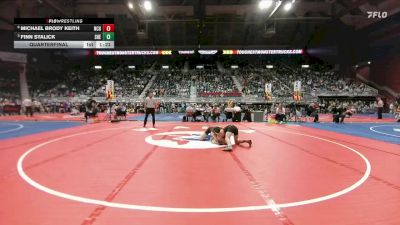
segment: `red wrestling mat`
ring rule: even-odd
[[[102,123],[33,135],[0,142],[0,156],[2,160],[0,167],[0,195],[2,202],[0,206],[0,224],[26,225],[31,224],[50,224],[67,225],[76,224],[117,225],[156,224],[170,225],[205,224],[272,224],[331,225],[400,224],[400,154],[398,145],[298,126],[270,125],[251,123],[238,123],[240,138],[253,140],[253,148],[235,146],[234,152],[223,152],[219,146],[197,140],[199,134],[210,124],[192,123],[157,123],[157,130],[141,128],[140,122],[125,122],[117,124]]]

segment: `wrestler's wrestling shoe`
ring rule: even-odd
[[[232,145],[230,145],[226,146],[223,150],[224,151],[232,151],[233,147],[232,149]]]

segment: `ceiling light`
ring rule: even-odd
[[[287,11],[289,11],[292,7],[292,3],[291,2],[287,2],[284,6],[284,10]]]
[[[259,9],[264,10],[269,8],[269,6],[270,8],[273,2],[272,0],[261,0],[258,5]]]
[[[151,11],[152,9],[152,3],[151,2],[146,0],[145,2],[144,0],[143,6],[146,11]]]

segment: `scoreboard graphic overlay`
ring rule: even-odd
[[[114,49],[114,34],[115,29],[114,22],[114,18],[82,18],[60,19],[38,18],[14,18],[14,48],[17,49]]]

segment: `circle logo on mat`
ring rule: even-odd
[[[145,138],[145,141],[150,144],[158,146],[167,148],[184,149],[206,149],[219,148],[223,146],[211,143],[209,139],[202,141],[200,139],[200,135],[204,132],[200,131],[175,131],[173,132],[164,132],[152,135]]]

